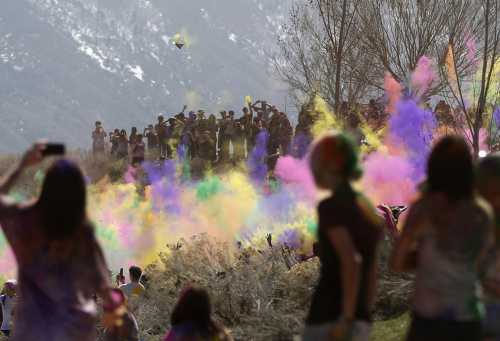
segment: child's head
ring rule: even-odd
[[[129,268],[129,272],[130,280],[133,282],[139,282],[141,278],[142,274],[142,270],[140,267],[136,266],[132,266]]]
[[[210,299],[207,291],[204,289],[196,287],[187,287],[182,293],[172,313],[171,322],[173,326],[181,325],[189,322],[194,323],[198,326],[208,328],[211,323],[211,316],[212,312]]]
[[[492,206],[495,212],[495,215],[499,220],[500,216],[500,153],[494,153],[480,160],[477,170],[476,183],[478,191]]]
[[[5,282],[4,287],[4,291],[6,295],[11,297],[15,296],[16,293],[17,281],[12,279]]]
[[[354,144],[347,135],[340,133],[330,133],[320,138],[313,146],[310,157],[310,166],[317,186],[323,189],[335,189],[341,182],[356,180],[360,178],[362,173],[358,163],[358,156]]]

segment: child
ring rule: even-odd
[[[121,285],[120,284],[119,288],[123,293],[126,299],[128,309],[134,314],[138,313],[140,303],[143,296],[145,292],[145,288],[140,282],[142,275],[142,269],[137,266],[131,266],[129,269],[129,273],[130,283]]]
[[[5,283],[4,288],[4,294],[0,296],[0,302],[2,310],[2,314],[3,318],[0,330],[6,337],[10,336],[12,324],[12,318],[14,314],[15,305],[16,301],[16,292],[17,280],[10,280]]]
[[[124,284],[119,287],[125,295],[127,299],[129,299],[135,296],[138,297],[144,294],[145,288],[140,282],[142,275],[142,269],[137,266],[131,266],[129,269],[129,273],[130,283]]]
[[[483,324],[483,334],[486,340],[500,340],[500,153],[492,154],[481,160],[477,170],[477,187],[479,192],[490,204],[493,208],[496,220],[495,239],[495,245],[491,249],[483,264],[484,276],[483,285],[485,293],[486,313],[486,317]]]
[[[173,311],[171,317],[172,328],[163,341],[181,341],[204,340],[233,341],[232,337],[228,334],[224,327],[216,323],[212,317],[212,309],[208,293],[204,289],[191,287],[187,287],[182,294]]]
[[[333,192],[331,196],[320,203],[318,207],[319,222],[318,237],[318,252],[321,264],[320,278],[314,294],[303,337],[303,341],[350,340],[368,340],[370,332],[371,310],[374,302],[376,285],[377,248],[382,234],[381,221],[378,217],[374,208],[363,195],[354,191],[350,182],[358,179],[362,174],[358,166],[358,157],[352,142],[344,134],[328,134],[316,143],[311,153],[311,168],[317,187]]]

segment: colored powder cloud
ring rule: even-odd
[[[310,245],[313,237],[308,231],[306,221],[314,220],[314,202],[310,196],[305,195],[301,185],[308,182],[304,167],[300,172],[283,179],[278,176],[279,183],[271,193],[265,192],[265,183],[256,183],[246,172],[233,170],[221,175],[208,175],[200,181],[187,181],[182,176],[180,163],[174,165],[169,161],[162,164],[145,164],[145,171],[148,175],[149,181],[142,194],[136,187],[140,183],[107,183],[91,186],[90,190],[89,211],[92,218],[97,224],[97,234],[112,267],[120,267],[134,263],[145,265],[157,258],[159,252],[164,251],[165,245],[193,235],[205,233],[224,241],[231,242],[238,240],[253,242],[264,237],[266,233],[272,233],[278,237],[285,231],[293,227],[300,230],[303,235],[307,237],[303,245]],[[300,159],[291,162],[302,162]]]
[[[389,132],[395,142],[405,146],[410,160],[414,168],[414,174],[413,178],[417,181],[421,180],[425,173],[426,161],[431,148],[434,130],[437,126],[437,122],[434,114],[430,111],[420,108],[412,98],[408,100],[400,101],[397,105],[397,113],[390,118],[389,125]]]
[[[267,145],[269,137],[267,130],[262,130],[257,136],[256,145],[250,154],[247,163],[247,165],[251,179],[258,182],[261,182],[265,180],[267,174],[268,168],[266,160],[267,150]]]
[[[306,158],[302,159],[297,159],[290,156],[280,157],[276,166],[275,173],[283,182],[296,189],[298,195],[305,200],[313,201],[316,197],[316,190],[313,178]]]
[[[414,179],[414,167],[404,156],[392,155],[381,152],[375,152],[366,157],[363,163],[365,174],[361,181],[361,186],[368,196],[376,203],[382,203],[392,205],[396,205],[409,204],[415,194],[417,183]]]
[[[418,61],[415,69],[412,75],[411,82],[415,97],[419,98],[428,91],[431,87],[433,83],[437,78],[434,69],[432,60],[426,56],[422,56]]]
[[[328,105],[322,97],[316,95],[313,101],[313,110],[314,122],[313,126],[311,130],[313,137],[317,137],[333,129],[340,129],[341,125],[335,118],[334,114],[330,110]]]
[[[213,176],[205,179],[199,183],[196,189],[197,193],[197,196],[198,200],[202,201],[210,199],[212,197],[218,193],[222,190],[222,185],[219,178],[215,176]]]
[[[500,127],[500,106],[497,106],[494,111],[493,114],[493,116],[496,127]]]
[[[400,100],[401,96],[402,89],[401,84],[394,79],[389,73],[386,73],[384,80],[384,87],[386,94],[388,98],[388,104],[385,110],[389,113],[395,112],[396,107],[396,103]]]

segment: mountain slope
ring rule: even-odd
[[[141,127],[153,120],[157,112],[176,112],[186,103],[193,109],[202,108],[208,111],[215,111],[224,107],[239,110],[247,94],[282,104],[285,91],[281,83],[272,76],[269,58],[287,12],[286,0],[183,0],[156,1],[136,0],[3,0],[0,19],[0,152],[18,151],[34,139],[42,137],[63,141],[74,147],[89,147],[89,136],[94,120],[101,119],[108,130],[117,127],[129,128],[133,125]],[[173,45],[172,38],[179,32],[188,45],[180,51]]]

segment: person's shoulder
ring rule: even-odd
[[[339,200],[336,199],[335,196],[330,196],[320,201],[318,205],[318,210],[321,212],[327,210],[329,210],[336,209],[340,204]]]
[[[136,283],[132,289],[132,285],[131,283],[132,294],[139,296],[143,294],[146,290],[144,286],[140,283]]]
[[[483,198],[479,196],[476,196],[472,201],[472,205],[475,211],[479,215],[483,218],[486,223],[492,223],[494,220],[494,211],[491,205]]]
[[[86,241],[93,240],[91,241],[96,240],[95,231],[95,227],[94,223],[88,220],[86,220],[82,223],[81,230],[81,237],[85,238]]]
[[[475,196],[473,202],[474,206],[479,210],[489,215],[493,215],[493,209],[491,205],[489,204],[487,200],[480,196]]]
[[[26,231],[35,224],[33,222],[37,221],[39,212],[37,209],[36,201],[32,200],[20,203],[11,196],[5,195],[0,195],[0,217],[4,223],[10,222],[10,226],[14,222],[18,222],[23,226],[21,226],[23,231]],[[7,227],[3,225],[4,229]]]
[[[318,210],[317,212],[319,221],[320,229],[328,229],[337,227],[342,226],[346,223],[346,212],[343,208],[341,202],[332,196],[321,201],[318,205]]]
[[[424,193],[411,203],[410,209],[410,213],[414,216],[419,216],[435,212],[443,211],[449,208],[449,202],[445,195],[441,193]]]

